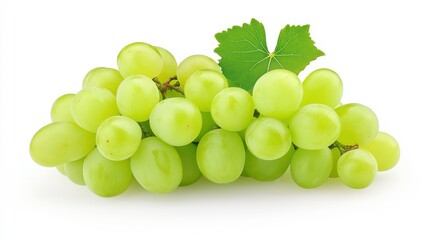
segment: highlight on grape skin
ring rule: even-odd
[[[344,86],[340,73],[328,68],[315,69],[306,76],[286,67],[278,69],[269,67],[249,69],[249,75],[259,73],[251,89],[242,87],[214,58],[201,54],[194,54],[177,61],[171,50],[143,42],[134,42],[121,49],[116,58],[117,68],[100,66],[88,70],[79,82],[82,88],[74,93],[59,94],[51,106],[50,121],[36,132],[30,142],[30,154],[34,162],[42,166],[54,168],[75,184],[87,187],[93,193],[102,197],[112,197],[125,193],[134,178],[141,189],[156,194],[163,194],[196,184],[204,177],[213,184],[232,184],[245,177],[261,182],[280,181],[293,181],[298,188],[310,189],[323,186],[326,181],[337,181],[352,189],[360,189],[368,187],[382,175],[376,172],[385,172],[397,166],[400,156],[400,144],[391,134],[379,130],[381,124],[375,112],[368,106],[358,103],[347,103],[342,100]]]

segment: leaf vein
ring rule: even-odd
[[[301,28],[299,32],[298,32],[287,41],[280,50],[276,51],[278,52],[281,52],[289,43],[291,41],[299,35],[305,30],[303,27],[302,30]]]

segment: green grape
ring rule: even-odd
[[[158,138],[156,137],[149,137],[143,139],[138,150],[130,159],[131,165],[131,169],[135,178],[142,187],[151,192],[158,193],[167,193],[177,188],[182,181],[183,171],[181,159],[179,154],[175,148],[167,144]]]
[[[309,74],[305,79],[302,84],[303,88],[303,98],[301,104],[303,106],[310,104],[317,103],[324,104],[332,108],[336,107],[340,102],[343,92],[343,84],[341,79],[337,73],[329,69],[325,68],[321,68],[314,71]]]
[[[388,170],[392,168],[396,165],[399,160],[400,154],[400,148],[398,143],[392,136],[387,133],[383,132],[379,132],[375,138],[372,142],[366,145],[360,146],[360,148],[368,150],[374,156],[377,161],[378,171],[384,171]]]
[[[190,100],[203,112],[209,112],[210,110],[212,101],[216,94],[229,86],[227,80],[223,74],[218,71],[207,69],[197,71],[190,76],[187,80],[184,89],[185,96]]]
[[[328,178],[330,174],[333,165],[332,160],[332,154],[330,149],[326,147],[322,149],[316,150],[308,150],[300,148],[295,153],[292,158],[290,166],[291,175],[295,183],[300,186],[304,188],[314,188],[319,186],[323,184]]]
[[[58,166],[67,162],[74,161],[82,158],[88,154],[95,146],[95,134],[94,134],[83,129],[73,123],[63,121],[49,124],[37,131],[31,140],[30,145],[30,153],[33,160],[37,163],[43,166],[50,167]]]
[[[99,127],[96,134],[96,141],[97,147],[100,153],[105,157],[110,160],[118,161],[127,159],[131,157],[137,150],[140,144],[140,141],[142,137],[142,131],[138,123],[131,119],[127,117],[123,116],[113,116],[103,121]]]
[[[196,159],[196,146],[192,143],[187,145],[179,147],[175,147],[180,156],[183,169],[183,176],[181,181],[180,186],[186,186],[196,182],[201,176],[201,173],[198,167],[198,165]]]
[[[363,105],[354,103],[343,105],[335,109],[335,110],[338,115],[341,122],[341,131],[339,136],[338,141],[346,145],[355,145],[353,144],[364,145],[369,144],[376,136],[378,132],[379,126],[378,119],[374,112],[369,108]]]
[[[217,126],[212,117],[210,112],[201,112],[202,122],[202,126],[199,134],[195,140],[193,141],[195,142],[199,142],[204,135],[208,132],[217,128]]]
[[[71,108],[71,112],[74,120],[80,127],[88,131],[95,133],[99,125],[107,118],[116,115],[120,115],[116,104],[115,97],[109,90],[102,88],[92,87],[83,89],[77,93],[73,99]]]
[[[295,151],[293,147],[290,147],[289,151],[285,155],[278,159],[268,161],[260,159],[256,157],[247,149],[246,152],[246,161],[245,166],[243,172],[245,172],[248,176],[260,181],[272,181],[277,179],[281,177],[285,172],[289,166],[292,157]]]
[[[243,170],[245,162],[245,149],[238,133],[228,131],[221,129],[215,129],[204,135],[197,147],[197,161],[199,168],[204,176],[209,180],[215,183],[229,183],[235,181],[241,174]]]
[[[116,97],[117,104],[120,112],[123,115],[131,118],[138,122],[142,122],[148,120],[151,112],[154,107],[160,100],[160,93],[155,83],[149,78],[145,76],[141,75],[137,75],[131,76],[123,80],[118,89]]]
[[[64,164],[62,164],[57,166],[56,165],[56,169],[63,175],[66,175],[64,168]]]
[[[253,120],[254,106],[251,95],[248,92],[241,88],[234,87],[230,87],[222,90],[215,96],[212,102],[211,107],[211,112],[214,122],[222,128],[229,131],[241,131],[248,127],[252,120]]]
[[[128,45],[123,48],[118,55],[117,62],[118,68],[121,74],[125,78],[134,75],[144,75],[152,79],[152,78],[156,77],[161,73],[163,66],[163,60],[159,50],[155,47],[146,43],[140,42],[136,42]]]
[[[82,159],[65,163],[64,165],[63,163],[65,174],[70,180],[76,184],[81,185],[85,185],[85,181],[83,175],[83,169],[84,159],[86,158],[82,158]]]
[[[173,146],[183,146],[188,144],[195,140],[201,130],[202,122],[201,114],[198,108],[189,100],[185,98],[170,98],[162,101],[154,107],[150,115],[150,125],[154,134],[162,140]]]
[[[193,73],[199,70],[208,69],[214,70],[220,72],[221,72],[219,65],[211,58],[207,56],[203,55],[193,55],[186,58],[178,65],[177,70],[177,76],[181,87],[184,88],[187,80]]]
[[[123,79],[123,78],[119,71],[115,69],[111,68],[102,67],[98,67],[93,69],[88,72],[84,78],[82,86],[83,88],[90,87],[97,87],[104,88],[108,90],[114,94],[116,94],[118,86],[119,86]]]
[[[253,89],[253,98],[256,108],[262,116],[276,118],[281,120],[285,120],[291,116],[299,108],[303,95],[303,89],[300,81],[296,74],[284,69],[277,69],[268,72],[261,76],[256,82]]]
[[[330,175],[328,176],[331,178],[336,178],[338,177],[337,164],[338,160],[341,155],[341,154],[340,150],[336,147],[335,147],[331,149],[332,157],[332,163],[333,163]]]
[[[156,47],[162,57],[163,65],[162,69],[158,76],[158,80],[162,83],[163,83],[167,82],[170,78],[176,75],[177,68],[177,64],[176,60],[172,54],[167,50],[161,47]]]
[[[66,121],[74,123],[74,121],[71,112],[71,107],[73,99],[75,95],[76,94],[65,94],[56,99],[52,106],[51,111],[51,118],[52,122]]]
[[[284,156],[289,150],[292,144],[291,136],[286,126],[280,121],[274,118],[260,117],[252,122],[247,129],[245,135],[245,141],[248,148],[252,154],[261,159],[266,160],[272,160],[280,158]]]
[[[85,182],[89,189],[96,194],[102,197],[111,197],[116,196],[126,191],[130,184],[133,178],[130,166],[130,160],[118,161],[112,161],[106,158],[96,148],[84,159],[83,168],[83,174]]]
[[[341,126],[339,118],[333,109],[323,104],[311,104],[300,108],[290,121],[289,129],[291,133],[294,144],[300,148],[311,150],[321,149],[329,146],[337,139],[340,133]]]
[[[360,189],[369,186],[375,177],[377,172],[377,162],[373,155],[368,151],[364,149],[356,149],[347,152],[342,155],[338,160],[337,167],[338,174],[343,183],[352,188]]]

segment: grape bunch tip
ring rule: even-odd
[[[37,164],[47,167],[55,167],[75,184],[87,186],[92,192],[101,197],[113,197],[125,192],[134,178],[144,190],[155,193],[168,193],[180,187],[191,185],[203,177],[214,183],[223,184],[231,183],[242,177],[249,177],[259,181],[271,181],[281,178],[289,168],[293,181],[302,188],[316,188],[331,178],[337,178],[348,187],[358,189],[368,187],[374,180],[378,172],[389,170],[398,163],[400,152],[399,145],[393,136],[379,130],[379,123],[376,114],[368,107],[358,103],[342,104],[343,82],[336,72],[327,68],[316,69],[302,80],[294,72],[280,68],[267,71],[258,78],[251,90],[241,88],[225,75],[217,62],[208,56],[198,54],[189,56],[179,63],[167,49],[136,41],[124,47],[117,56],[117,68],[98,67],[91,70],[84,76],[81,90],[76,93],[64,94],[56,99],[51,108],[51,122],[38,130],[30,141],[30,155]]]

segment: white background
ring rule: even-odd
[[[428,107],[428,7],[424,0],[390,1],[235,1],[114,1],[86,1],[8,0],[1,3],[1,51],[0,88],[1,92],[0,239],[162,239],[166,238],[201,239],[302,239],[306,238],[347,239],[429,239],[428,226],[429,207],[428,119],[426,115]],[[192,54],[204,54],[219,59],[213,50],[217,45],[214,34],[231,26],[249,22],[252,16],[265,24],[270,48],[274,49],[278,31],[287,24],[310,24],[311,36],[326,55],[309,65],[300,77],[319,67],[329,67],[338,72],[344,81],[344,102],[360,102],[372,108],[379,117],[381,129],[394,135],[401,144],[401,159],[397,166],[390,171],[379,174],[371,186],[363,190],[352,190],[341,184],[338,179],[330,180],[319,188],[310,190],[301,189],[292,182],[289,172],[276,182],[263,183],[244,178],[230,185],[216,185],[206,181],[163,195],[155,195],[144,191],[134,184],[124,195],[108,199],[97,197],[85,187],[75,185],[55,170],[39,166],[31,160],[28,150],[31,137],[39,128],[48,123],[51,104],[60,95],[79,90],[86,71],[99,66],[115,67],[116,56],[122,47],[131,42],[143,41],[169,49],[179,61]]]

